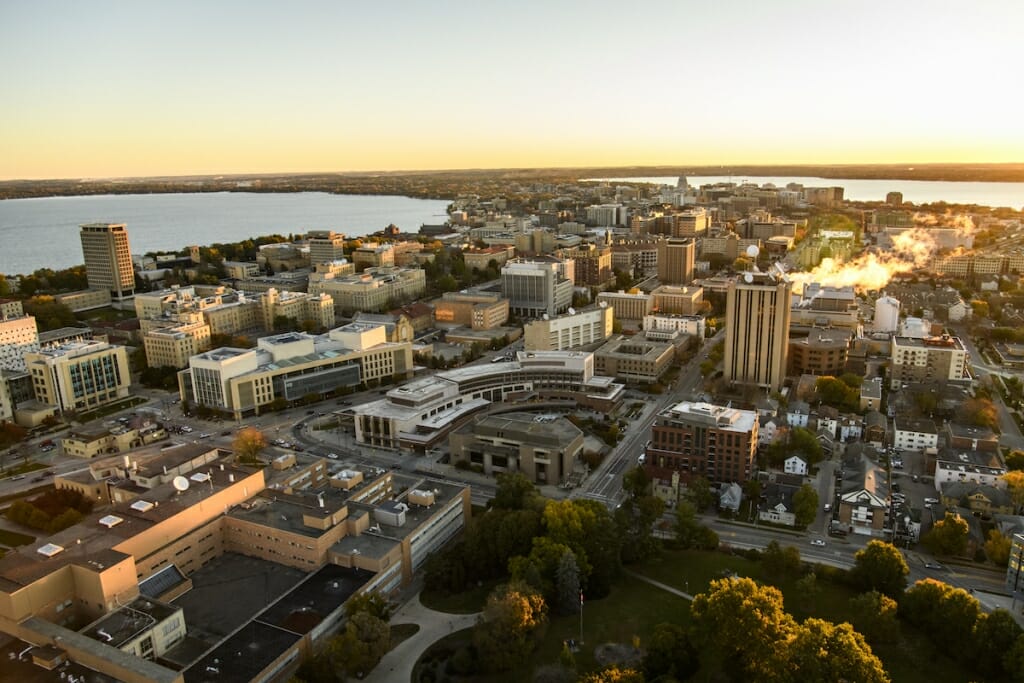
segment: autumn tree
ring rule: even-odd
[[[579,683],[644,683],[645,679],[642,673],[634,669],[617,665],[611,665],[597,672],[587,674],[579,679]]]
[[[805,483],[793,495],[793,501],[795,521],[798,526],[804,527],[813,522],[817,514],[819,500],[817,492],[811,485]]]
[[[1008,491],[1016,507],[1019,509],[1024,505],[1024,470],[1011,470],[1002,475],[1002,480],[1006,483]]]
[[[239,461],[244,462],[251,462],[257,460],[259,453],[268,445],[263,434],[259,429],[252,427],[247,427],[240,430],[236,435],[232,443],[233,449]]]
[[[994,404],[990,399],[984,398],[971,398],[964,402],[957,414],[967,423],[995,430],[998,426],[998,412]]]
[[[897,609],[898,605],[892,598],[877,591],[870,591],[861,594],[850,600],[850,605],[852,612],[852,622],[857,631],[863,634],[869,642],[877,644],[890,642],[898,635],[899,629]]]
[[[699,657],[691,642],[686,627],[672,623],[662,623],[655,626],[651,636],[645,644],[645,652],[641,666],[642,672],[646,678],[653,681],[665,676],[669,680],[687,680],[694,675],[699,667]]]
[[[931,530],[922,537],[922,543],[933,553],[943,555],[961,555],[966,551],[969,529],[968,522],[955,513],[947,510],[944,519],[935,522]]]
[[[904,590],[909,569],[903,556],[897,548],[890,544],[879,540],[871,540],[866,547],[856,553],[854,566],[850,571],[851,580],[863,591],[876,591],[893,598],[898,597]]]
[[[481,663],[487,670],[500,671],[512,669],[526,659],[534,649],[546,621],[546,605],[542,596],[522,584],[507,584],[499,587],[492,592],[474,629],[472,639]]]
[[[999,532],[999,529],[991,529],[984,545],[985,554],[989,561],[999,567],[1006,567],[1008,563],[1011,551],[1011,539]]]
[[[748,578],[713,580],[707,592],[697,595],[691,603],[692,635],[694,645],[710,670],[724,670],[734,680],[770,680],[776,670],[778,643],[789,639],[796,629],[796,623],[784,609],[782,592],[773,587],[760,585]]]
[[[899,612],[906,620],[929,634],[931,640],[939,651],[949,652],[963,661],[970,661],[974,654],[970,636],[973,632],[981,611],[978,601],[966,591],[933,579],[922,579],[906,590],[899,603]]]
[[[887,683],[890,679],[881,662],[861,635],[848,623],[836,624],[816,618],[809,618],[795,629],[794,637],[785,643],[781,654],[784,664],[775,673],[771,680],[789,683],[808,681],[857,681],[863,683]]]

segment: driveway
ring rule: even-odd
[[[364,680],[370,683],[391,683],[410,681],[414,665],[429,646],[450,633],[470,627],[476,623],[479,613],[455,615],[432,610],[422,606],[418,593],[391,618],[392,625],[414,623],[420,626],[419,631],[386,654],[373,670]]]

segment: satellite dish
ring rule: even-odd
[[[760,251],[758,245],[749,245],[746,250],[746,254],[749,258],[756,259],[758,256]]]
[[[568,309],[568,314],[570,315],[574,315],[576,312],[574,308],[570,307]]]
[[[745,273],[743,277],[745,282],[749,284],[752,283],[754,278],[752,273],[748,272],[746,273]]]
[[[599,307],[603,308],[607,308],[608,304],[608,302],[604,300],[603,300],[598,303]]]
[[[189,481],[186,477],[182,476],[176,476],[172,481],[172,485],[179,493],[188,490],[189,486]]]

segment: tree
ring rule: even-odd
[[[966,551],[969,529],[968,523],[956,513],[947,511],[944,518],[934,523],[932,528],[922,539],[922,543],[933,553],[943,555],[961,555]]]
[[[1024,470],[1024,451],[1015,450],[1005,457],[1005,462],[1008,470],[1015,471],[1019,471]]]
[[[1024,505],[1024,471],[1016,470],[1006,472],[1002,477],[1007,486],[1007,490],[1018,509]]]
[[[772,540],[766,547],[761,555],[761,561],[766,574],[776,580],[781,580],[797,576],[801,573],[802,565],[799,550],[793,546],[781,546],[778,541]]]
[[[859,396],[860,382],[854,388],[846,380],[846,375],[842,380],[832,376],[822,376],[816,380],[815,387],[817,397],[820,402],[844,411],[854,411],[859,409]],[[856,376],[852,375],[850,379]]]
[[[390,628],[386,622],[365,612],[358,612],[349,618],[343,631],[329,641],[325,654],[333,669],[341,671],[343,675],[361,678],[373,668],[390,647]]]
[[[1014,645],[1024,632],[1015,620],[1012,614],[1003,609],[997,609],[992,612],[980,614],[974,628],[973,639],[975,649],[976,667],[992,680],[1007,680],[1013,671],[1006,669],[1005,655],[1013,649]]]
[[[239,431],[236,435],[232,443],[233,449],[240,462],[249,462],[257,460],[259,454],[267,445],[266,439],[261,431],[253,427],[246,427]]]
[[[799,681],[856,681],[864,683],[886,683],[890,680],[880,660],[874,654],[862,635],[856,632],[850,624],[844,623],[838,625],[816,618],[808,618],[795,631],[795,636],[786,643],[782,654],[785,664],[781,671],[777,672],[775,680],[795,683]]]
[[[523,661],[533,650],[542,628],[546,623],[546,607],[543,597],[521,584],[508,584],[497,588],[491,594],[473,632],[473,642],[477,650],[479,660],[488,670],[499,671],[511,669]]]
[[[796,623],[783,607],[783,595],[774,587],[759,585],[749,578],[713,580],[707,593],[698,594],[691,603],[692,635],[694,645],[711,671],[722,669],[734,680],[770,680],[776,670],[778,643],[789,639],[796,630]]]
[[[821,461],[822,457],[822,447],[815,434],[809,430],[799,427],[795,427],[789,431],[789,444],[790,453],[803,454],[810,464],[816,463]]]
[[[577,614],[581,605],[582,591],[580,585],[580,572],[575,556],[570,549],[566,549],[559,561],[555,576],[556,600],[556,607],[562,615]]]
[[[719,541],[717,534],[711,529],[699,523],[693,506],[687,500],[682,500],[677,507],[676,512],[675,532],[677,544],[684,549],[692,548],[710,550],[717,548]]]
[[[958,415],[967,422],[974,425],[994,429],[998,428],[998,412],[994,404],[990,399],[984,398],[973,398],[965,401],[958,412]]]
[[[794,513],[796,525],[804,527],[813,522],[817,514],[819,500],[817,492],[813,487],[805,483],[801,487],[793,496]]]
[[[714,501],[714,495],[711,490],[710,483],[706,477],[699,475],[690,480],[686,488],[686,495],[697,511],[701,512],[707,509]]]
[[[641,668],[645,677],[652,681],[663,677],[680,681],[688,679],[695,674],[699,666],[698,654],[691,643],[686,628],[678,624],[670,623],[657,624],[646,646]]]
[[[895,600],[877,591],[870,591],[858,595],[849,602],[853,613],[852,622],[857,631],[863,634],[868,641],[875,644],[891,642],[898,635],[899,627],[897,619],[897,604]]]
[[[898,597],[904,590],[909,569],[901,552],[889,543],[873,539],[866,547],[856,553],[854,566],[850,571],[850,577],[854,584],[864,591],[877,591],[892,598]]]
[[[1006,567],[1008,563],[1010,555],[1012,542],[1010,538],[1000,533],[998,529],[991,529],[988,535],[988,539],[984,545],[985,554],[989,561],[999,567]]]
[[[606,507],[597,501],[584,499],[547,501],[543,514],[544,525],[548,536],[553,542],[561,543],[572,549],[575,554],[582,573],[581,581],[587,593],[601,598],[610,591],[613,580],[617,577],[621,568],[621,541],[618,530]],[[584,568],[588,563],[591,568],[588,576]]]
[[[617,665],[611,665],[598,672],[586,674],[579,679],[580,683],[644,683],[645,680],[643,675],[635,669],[627,668],[621,668]]]
[[[492,507],[511,510],[520,510],[537,503],[543,504],[543,500],[540,496],[533,482],[520,472],[510,472],[497,475],[497,485],[495,495],[491,503]]]
[[[1012,648],[1006,651],[1002,659],[1003,666],[1009,675],[1010,679],[1016,683],[1024,683],[1024,633],[1015,640]]]
[[[387,623],[390,619],[392,610],[388,600],[379,593],[375,591],[368,593],[361,593],[351,597],[345,604],[346,617],[350,618],[357,613],[362,612],[369,614]]]
[[[981,613],[979,602],[965,591],[935,579],[922,579],[906,590],[899,604],[899,613],[907,621],[928,633],[933,643],[939,651],[947,651],[963,661],[970,661],[974,656],[971,638],[965,636],[972,633]]]

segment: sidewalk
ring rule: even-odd
[[[392,625],[412,623],[420,625],[420,630],[386,654],[364,680],[370,683],[393,683],[397,681],[409,681],[416,663],[424,652],[434,643],[450,633],[471,627],[476,623],[479,613],[456,615],[434,611],[423,606],[417,593],[391,619]]]

